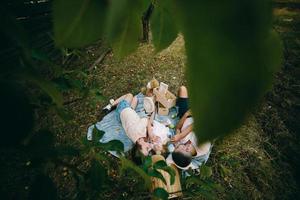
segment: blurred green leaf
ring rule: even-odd
[[[134,171],[142,177],[144,181],[146,187],[149,188],[151,183],[150,177],[146,174],[147,173],[142,170],[144,169],[142,169],[136,165],[131,161],[127,159],[124,157],[120,157],[121,163],[121,172],[123,172],[128,169],[130,169]]]
[[[166,183],[167,185],[165,178],[164,177],[158,170],[154,169],[150,169],[148,172],[148,174],[149,176],[157,178],[163,181],[165,185]]]
[[[123,152],[124,150],[124,145],[121,141],[117,140],[112,140],[106,143],[100,143],[99,141],[100,146],[107,151],[112,151]]]
[[[165,189],[161,188],[156,188],[153,192],[153,194],[156,198],[164,200],[167,200],[169,196],[169,194]]]
[[[108,0],[55,0],[53,3],[53,9],[54,31],[55,41],[58,46],[65,47],[73,48],[80,47],[90,44],[100,39],[103,33],[103,29],[105,25],[106,13],[108,4]]]
[[[92,160],[90,169],[89,169],[87,173],[87,177],[90,182],[90,187],[94,189],[94,190],[101,191],[101,187],[102,188],[105,181],[106,177],[107,176],[106,171],[102,165],[96,160]]]
[[[105,133],[105,132],[98,129],[96,125],[94,125],[94,128],[92,134],[93,134],[92,139],[93,137],[93,142],[96,144],[98,144],[100,140],[103,136]]]
[[[174,169],[172,167],[168,166],[166,162],[163,160],[161,160],[157,162],[153,165],[153,167],[155,170],[160,169],[166,171],[168,174],[169,172],[170,177],[170,181],[171,185],[174,184],[175,180],[176,173]]]
[[[53,182],[48,176],[44,175],[38,175],[34,181],[31,187],[28,197],[28,199],[37,200],[43,199],[48,200],[54,200],[58,199],[57,190]]]
[[[167,166],[166,162],[164,161],[166,160],[160,160],[158,161],[153,164],[153,168],[156,169],[160,169]]]
[[[173,8],[172,10],[174,1],[170,0],[162,0],[160,1],[156,1],[154,10],[150,20],[151,24],[151,28],[153,40],[153,43],[157,52],[169,46],[176,38],[178,33],[178,29],[176,25],[176,21],[173,16],[177,14]]]
[[[152,162],[152,157],[151,156],[148,156],[144,157],[143,165],[143,169],[146,173],[149,168],[150,166],[151,168]]]
[[[117,1],[111,1],[111,3],[108,15],[107,28],[107,33],[108,39],[112,45],[114,54],[118,57],[123,57],[134,51],[138,46],[138,40],[142,32],[141,19],[143,11],[143,2],[140,0],[119,0]]]
[[[73,119],[74,118],[73,114],[69,111],[68,111],[63,107],[59,107],[55,105],[54,104],[53,108],[61,119],[65,121],[63,122],[67,122]]]
[[[30,73],[24,73],[23,75],[27,80],[32,82],[38,86],[52,98],[52,100],[57,106],[62,107],[63,103],[63,97],[61,93],[62,92],[59,92],[54,83],[45,79],[36,73],[32,72],[34,73],[28,72]]]
[[[167,171],[165,172],[169,173],[170,177],[170,183],[172,186],[175,182],[175,178],[176,174],[175,170],[171,167],[169,166],[165,166],[167,167],[163,167],[162,170]]]
[[[0,89],[1,93],[0,104],[0,110],[1,110],[0,114],[1,136],[0,146],[8,146],[19,145],[22,140],[30,133],[33,127],[34,123],[33,108],[30,103],[25,92],[25,88],[21,85],[16,83],[5,81],[0,81]]]
[[[272,34],[270,35],[272,9],[268,0],[262,0],[244,1],[234,0],[219,2],[207,0],[203,1],[187,1],[175,0],[176,8],[181,29],[184,35],[187,58],[187,66],[188,85],[190,93],[191,107],[193,111],[193,116],[195,120],[196,132],[200,141],[204,141],[228,134],[242,123],[248,113],[259,100],[270,85],[274,74],[280,65],[282,54],[282,49],[279,40]]]

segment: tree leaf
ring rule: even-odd
[[[166,183],[167,185],[165,178],[164,177],[158,170],[154,169],[150,169],[148,172],[148,174],[149,176],[157,178],[163,181],[165,185]]]
[[[146,187],[149,188],[151,183],[150,178],[146,173],[146,172],[142,171],[144,170],[142,169],[136,165],[131,161],[127,159],[124,157],[120,157],[121,163],[121,172],[123,172],[127,169],[130,169],[134,171],[142,177],[144,181]]]
[[[94,128],[92,134],[93,134],[92,139],[93,137],[93,142],[97,144],[98,144],[100,139],[102,138],[105,133],[105,132],[98,129],[96,125],[94,125]]]
[[[150,156],[146,156],[143,163],[143,169],[146,173],[149,168],[150,166],[151,168],[152,162],[152,157]]]
[[[63,107],[53,106],[54,110],[57,112],[58,116],[66,122],[67,122],[73,119],[74,118],[73,114],[69,111],[68,111]]]
[[[169,166],[165,166],[167,167],[163,167],[162,170],[167,171],[165,172],[169,173],[170,177],[170,183],[172,186],[175,182],[175,178],[176,174],[175,170],[171,167]]]
[[[41,88],[44,92],[50,96],[52,100],[58,107],[62,107],[63,103],[63,97],[62,95],[55,86],[55,85],[53,82],[46,80],[36,73],[32,72],[27,72],[22,75],[22,77],[32,82]]]
[[[95,190],[100,191],[103,186],[104,183],[106,178],[106,170],[104,168],[97,160],[93,159],[91,163],[91,166],[87,173],[87,177],[90,182],[90,187],[94,189]]]
[[[38,200],[42,199],[49,200],[54,200],[58,199],[57,190],[53,182],[48,176],[44,175],[38,175],[32,185],[29,194],[29,198],[27,199]]]
[[[169,172],[170,177],[170,181],[171,185],[174,184],[175,180],[176,173],[174,169],[172,167],[168,166],[166,162],[163,160],[161,160],[157,162],[153,165],[153,169],[158,170],[156,169],[160,169],[166,171],[168,174]],[[163,181],[165,182],[164,179]]]
[[[108,0],[55,0],[53,3],[54,34],[56,44],[61,47],[66,47],[70,48],[81,47],[92,43],[101,38],[105,25],[106,13],[108,5]]]
[[[123,152],[124,150],[124,145],[121,141],[117,140],[112,140],[106,143],[100,143],[99,141],[100,146],[107,151],[112,151]]]
[[[107,36],[109,40],[113,47],[114,55],[120,58],[125,56],[134,51],[138,46],[138,40],[141,35],[142,31],[141,22],[141,18],[143,11],[143,2],[140,0],[119,0],[117,1],[111,1],[111,5],[108,16],[107,25]]]
[[[161,188],[156,188],[153,193],[153,195],[159,199],[166,200],[168,199],[169,195],[169,194],[165,189]]]
[[[160,160],[158,161],[153,164],[153,168],[156,169],[160,169],[167,166],[166,162],[164,161],[166,160]]]
[[[175,0],[176,7],[180,20],[180,26],[184,35],[187,58],[187,66],[188,85],[190,92],[191,107],[193,111],[193,116],[195,120],[195,131],[200,141],[204,141],[229,134],[243,122],[249,112],[259,100],[270,85],[274,74],[280,65],[282,54],[279,40],[272,33],[270,36],[271,20],[271,4],[266,0],[241,1],[237,0],[232,0],[224,2],[219,2],[207,0],[203,1],[185,1]]]
[[[174,17],[176,14],[175,10],[171,8],[173,8],[173,1],[171,0],[160,0],[162,1],[157,1],[154,5],[154,10],[150,20],[151,24],[151,28],[153,40],[153,43],[157,52],[169,46],[176,38],[178,34],[178,29],[176,25],[176,19],[175,21]]]

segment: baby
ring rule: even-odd
[[[165,147],[168,141],[169,143],[170,139],[168,136],[169,134],[169,128],[167,127],[163,124],[155,120],[154,119],[155,112],[153,112],[148,122],[147,128],[148,136],[149,139],[151,144],[152,149],[155,153],[156,154],[161,154],[166,152],[166,148]]]

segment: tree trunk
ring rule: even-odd
[[[144,42],[148,42],[149,40],[149,33],[150,27],[149,29],[150,22],[150,18],[154,8],[153,4],[151,3],[146,11],[143,15],[142,19],[143,31],[143,36],[142,41]]]

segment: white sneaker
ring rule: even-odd
[[[107,105],[101,110],[106,111],[110,111],[112,107],[112,105],[110,104]]]
[[[112,106],[114,102],[114,99],[110,99],[109,101],[110,103],[103,108],[102,111],[107,113],[111,111],[112,110]]]
[[[115,101],[114,99],[110,99],[109,101],[111,105],[113,105]]]

